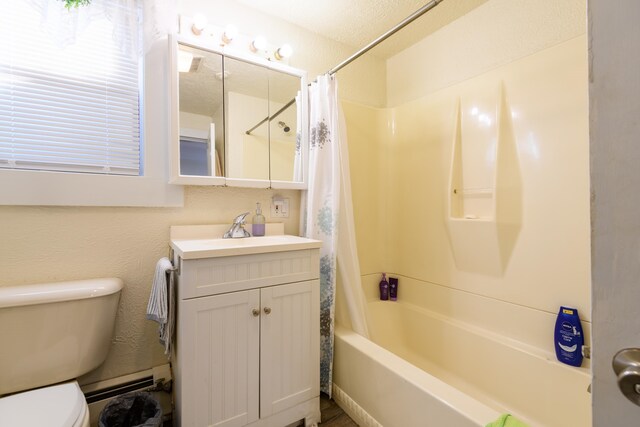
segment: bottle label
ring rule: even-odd
[[[388,283],[386,282],[381,282],[380,285],[380,299],[383,300],[388,300],[389,298],[389,292]]]
[[[578,346],[575,344],[576,338],[580,338],[581,334],[571,323],[564,321],[561,325],[561,329],[559,332],[560,340],[558,344],[564,357],[574,358],[576,356],[572,353],[576,352]]]

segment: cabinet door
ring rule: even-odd
[[[183,371],[182,426],[194,427],[211,426],[230,427],[243,426],[258,419],[259,390],[259,348],[260,316],[251,312],[260,308],[260,290],[251,290],[183,301],[182,305],[184,324],[180,328],[183,334],[183,346],[180,350],[180,362]]]
[[[260,413],[261,419],[319,395],[319,280],[314,280],[294,284],[277,286],[261,289],[262,318],[261,325],[260,390]]]

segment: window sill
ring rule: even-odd
[[[156,207],[182,207],[184,203],[183,186],[168,184],[168,145],[169,134],[167,125],[168,119],[168,98],[169,94],[168,73],[169,56],[168,39],[157,40],[145,57],[143,119],[144,162],[143,164],[144,176],[127,176],[23,170],[0,169],[0,205],[87,206]]]
[[[183,207],[183,187],[167,184],[165,176],[161,178],[134,176],[123,176],[20,170],[0,170],[0,182],[4,183],[0,188],[0,205],[44,205],[67,206],[104,206],[143,207]]]

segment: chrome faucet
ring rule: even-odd
[[[245,218],[251,212],[246,212],[239,215],[235,218],[231,227],[223,236],[223,238],[238,238],[251,237],[250,233],[244,229],[243,225],[245,224]]]

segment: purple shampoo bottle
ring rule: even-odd
[[[380,300],[388,300],[389,298],[389,284],[386,278],[386,274],[382,272],[382,278],[379,284],[380,296]]]

